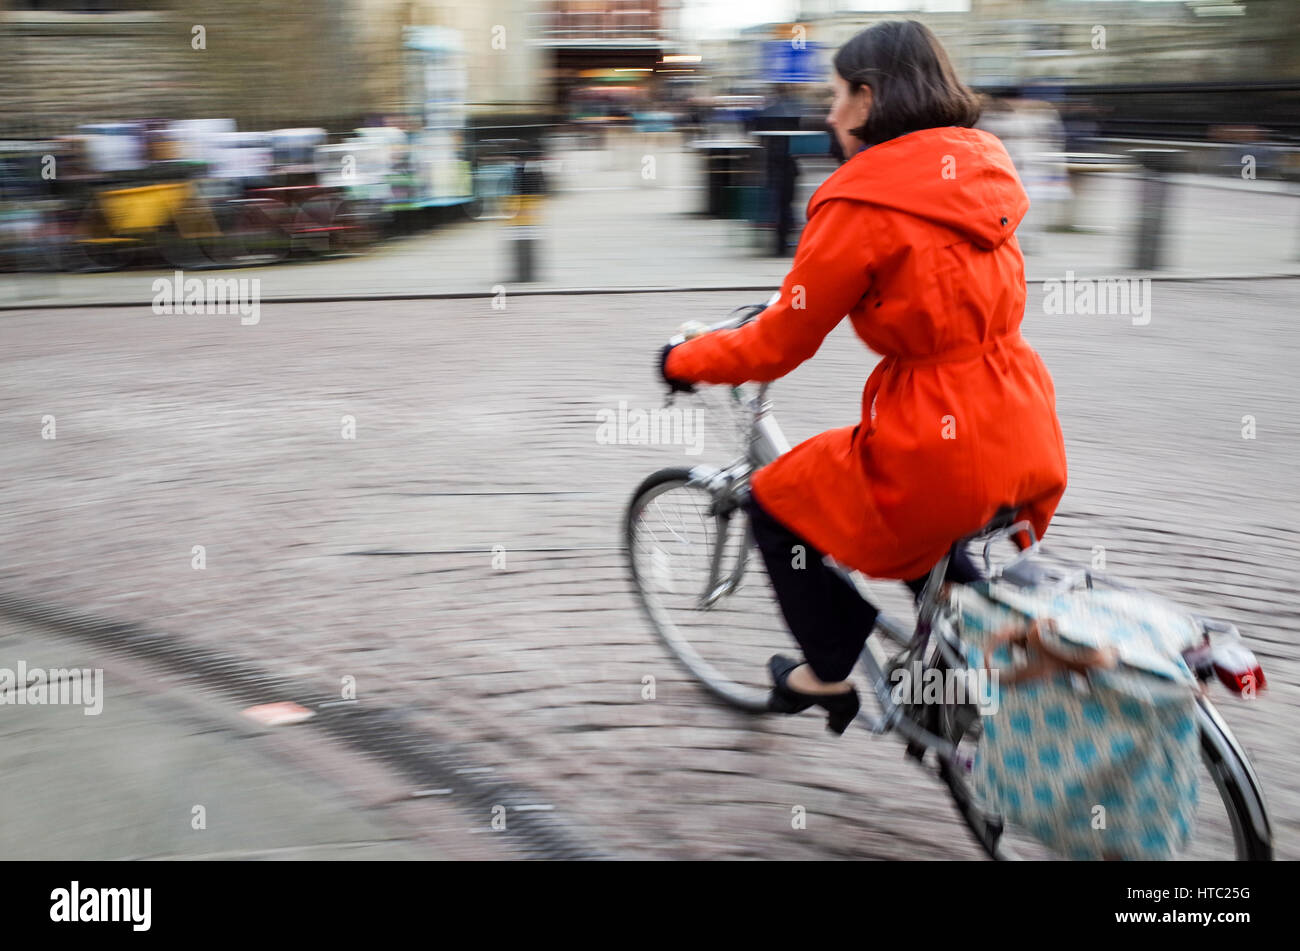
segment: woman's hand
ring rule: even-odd
[[[659,372],[662,378],[669,388],[670,392],[674,393],[678,392],[695,393],[695,388],[693,384],[671,378],[666,371],[666,365],[669,355],[677,344],[669,343],[664,345],[659,358]]]
[[[660,375],[667,384],[671,392],[683,392],[694,393],[695,389],[693,384],[671,378],[666,371],[666,365],[669,355],[674,347],[701,335],[707,331],[707,326],[701,322],[692,320],[684,322],[678,329],[677,335],[661,350],[659,365]]]

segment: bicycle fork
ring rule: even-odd
[[[692,471],[693,481],[698,481],[708,487],[713,497],[709,512],[715,519],[716,537],[711,555],[708,580],[698,603],[701,609],[709,609],[722,598],[731,594],[739,587],[745,568],[750,547],[754,544],[752,525],[744,515],[738,516],[744,523],[743,535],[734,567],[724,576],[724,555],[733,517],[743,506],[745,495],[743,486],[737,486],[734,474],[726,471],[699,468]]]

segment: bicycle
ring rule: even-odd
[[[632,581],[647,617],[669,651],[713,695],[744,712],[765,713],[769,690],[764,663],[770,653],[789,650],[794,644],[775,606],[744,509],[751,474],[791,448],[772,414],[766,383],[754,390],[730,387],[731,406],[739,413],[744,454],[725,467],[664,468],[647,477],[633,494],[623,524]],[[897,671],[964,671],[968,665],[955,618],[944,594],[946,570],[953,551],[982,543],[986,573],[1027,585],[1081,583],[1128,587],[1091,571],[1044,558],[1030,524],[1013,518],[1020,506],[1010,506],[977,532],[957,541],[930,573],[916,605],[916,622],[910,625],[882,610],[858,662],[870,686],[857,722],[874,735],[897,732],[907,744],[907,753],[920,764],[935,763],[961,817],[983,851],[996,860],[1054,857],[1028,834],[985,810],[973,794],[969,777],[982,731],[980,712],[972,703],[909,702],[891,686]],[[1214,678],[1233,684],[1223,651],[1245,651],[1233,626],[1198,617],[1206,641],[1185,656],[1204,688],[1196,703],[1202,763],[1212,782],[1201,777],[1195,836],[1178,858],[1221,858],[1228,848],[1237,860],[1267,860],[1272,858],[1272,832],[1260,785],[1246,754],[1204,691]],[[835,571],[876,604],[882,603],[863,575],[827,561]],[[1012,559],[993,565],[992,546],[1019,537],[1029,540]],[[768,305],[755,305],[707,330],[739,328]],[[867,709],[871,695],[879,707],[878,714]],[[745,592],[758,592],[754,602],[745,601]],[[682,565],[700,574],[683,577]]]
[[[208,195],[198,181],[186,181],[105,190],[92,197],[80,210],[74,212],[75,228],[62,242],[62,258],[68,269],[78,271],[118,270],[135,262],[147,250],[169,265],[184,270],[245,266],[282,261],[289,252],[289,239],[278,223],[283,205],[263,199],[222,201]]]

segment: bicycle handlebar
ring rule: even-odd
[[[744,312],[717,323],[706,327],[699,335],[725,329],[735,329],[749,322],[769,306],[779,300],[779,290],[764,304],[746,305],[736,310]],[[688,339],[680,330],[667,341],[673,346],[683,343]]]

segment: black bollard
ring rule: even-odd
[[[514,282],[519,283],[530,283],[536,280],[536,248],[538,233],[538,207],[541,201],[543,189],[540,161],[526,159],[515,166],[515,193],[519,203],[517,217],[509,230],[514,264]]]
[[[1142,173],[1139,182],[1133,261],[1133,267],[1138,270],[1157,270],[1164,266],[1164,241],[1169,185],[1168,174],[1181,166],[1182,150],[1155,148],[1132,150],[1132,154],[1142,164]]]
[[[1281,177],[1284,181],[1293,186],[1300,182],[1300,165],[1294,161],[1294,156],[1290,162],[1284,155],[1281,159]],[[1297,227],[1295,247],[1292,257],[1293,260],[1300,261],[1300,228]]]

